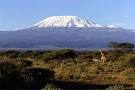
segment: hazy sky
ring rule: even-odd
[[[86,19],[92,20],[93,21],[97,23],[105,25],[106,24],[113,24],[119,26],[121,26],[127,28],[134,28],[135,30],[135,0],[0,0],[0,30],[12,30],[24,28],[32,26],[32,25],[41,20],[49,16],[66,15],[71,15],[80,16]]]

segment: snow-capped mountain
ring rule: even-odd
[[[115,27],[112,25],[103,25],[97,24],[91,21],[83,19],[83,18],[76,16],[52,16],[54,17],[49,17],[42,21],[36,24],[32,27],[20,30],[14,31],[6,31],[0,32],[0,48],[36,48],[49,49],[66,48],[85,49],[89,49],[106,48],[109,42],[113,42],[111,41],[118,42],[125,42],[134,43],[135,45],[135,32],[123,28],[119,28]]]
[[[76,16],[52,16],[50,17],[49,17],[35,24],[34,26],[40,28],[49,28],[47,27],[51,28],[56,27],[54,28],[59,27],[79,27],[83,28],[94,27],[104,27],[102,25],[94,23],[93,21],[89,21],[80,17]]]

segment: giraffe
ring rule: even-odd
[[[106,58],[102,50],[100,50],[101,56],[100,61],[102,64],[106,63]]]

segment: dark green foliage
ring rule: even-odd
[[[95,50],[94,50],[90,52],[93,58],[97,58],[101,57],[101,53],[99,51]]]
[[[119,47],[124,48],[124,51],[120,49],[120,48],[103,51],[108,61],[104,64],[99,63],[95,61],[94,63],[93,58],[96,59],[100,59],[101,55],[101,54],[98,50],[88,51],[75,51],[68,49],[59,50],[45,51],[21,51],[23,52],[15,51],[6,51],[0,52],[0,90],[36,90],[47,89],[43,87],[48,83],[55,82],[57,83],[57,80],[61,82],[62,80],[62,84],[66,82],[63,80],[66,80],[70,82],[82,82],[82,83],[86,81],[98,84],[99,83],[106,83],[106,82],[112,85],[112,82],[122,82],[125,80],[131,80],[131,81],[135,80],[135,56],[134,52],[130,52],[125,48],[130,48],[130,50],[133,49],[133,46],[128,44],[118,43]],[[111,86],[113,87],[106,86],[108,87],[103,87],[105,88],[109,87],[108,90],[114,89],[115,88],[119,88],[119,86]],[[67,82],[67,87],[63,86],[62,85],[62,90],[68,90],[67,88],[69,84]],[[85,86],[84,86],[79,90],[83,90]],[[47,86],[50,88],[52,87]],[[112,43],[115,44],[117,43]],[[116,48],[117,44],[115,47]],[[72,89],[75,90],[77,89]]]
[[[19,57],[25,58],[23,57],[27,58],[25,57],[29,57],[33,58],[34,57],[33,52],[34,51],[28,51],[20,53]]]
[[[105,90],[124,90],[124,85],[123,85],[117,84],[119,85],[111,86]]]
[[[134,44],[126,42],[110,42],[108,46],[111,48],[113,49],[111,50],[117,50],[120,49],[118,50],[128,51],[132,51],[134,47]]]
[[[135,57],[127,55],[119,57],[118,61],[115,62],[114,65],[115,63],[115,68],[126,69],[127,68],[131,68],[135,67]]]
[[[120,48],[125,49],[133,49],[134,48],[134,44],[130,43],[121,43],[117,46]]]
[[[117,61],[119,57],[124,55],[124,52],[120,50],[110,50],[106,52],[106,57],[108,61]]]
[[[125,70],[121,72],[121,75],[127,80],[135,80],[135,69],[133,68],[127,68],[129,69],[125,69]]]
[[[44,85],[46,86],[42,89],[40,90],[64,90],[59,88],[58,88],[53,84],[46,84],[48,85]]]
[[[40,80],[48,80],[53,79],[54,75],[54,71],[50,71],[49,69],[35,68],[29,68],[25,70],[26,76],[26,77],[30,77],[37,81]]]
[[[42,52],[40,51],[27,51],[23,52],[20,52],[19,57],[22,58],[35,58],[42,54]]]
[[[15,90],[15,88],[21,88],[16,90],[21,90],[19,89],[24,88],[24,90],[40,90],[49,80],[53,79],[54,75],[54,72],[49,70],[49,69],[36,68],[32,68],[31,65],[32,63],[30,61],[22,60],[19,61],[15,60],[0,60],[0,90],[6,90],[4,89],[9,90]]]
[[[32,61],[28,60],[20,60],[21,63],[23,67],[28,68],[26,67],[31,67],[32,65]]]
[[[4,57],[13,58],[17,58],[20,52],[19,51],[15,51],[11,50],[12,51],[4,51],[0,53],[1,56]]]
[[[47,60],[59,59],[70,58],[74,58],[76,55],[74,51],[69,49],[62,49],[64,50],[59,50],[48,52],[43,54],[42,58],[46,61]]]
[[[44,87],[45,84],[54,78],[54,71],[48,70],[50,69],[36,68],[28,68],[23,72],[23,76],[25,84],[25,88],[32,90],[34,89],[35,90],[39,90]]]
[[[88,59],[92,59],[93,57],[91,52],[83,52],[78,54],[78,58],[82,59],[86,59],[84,60]]]
[[[11,88],[16,87],[17,84],[21,82],[21,80],[22,80],[20,71],[18,65],[16,65],[12,62],[6,61],[2,61],[1,59],[0,64],[0,88]]]

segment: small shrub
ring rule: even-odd
[[[122,69],[128,68],[132,68],[135,67],[135,57],[129,55],[126,55],[119,57],[118,62],[117,60],[114,64],[115,66],[113,67],[117,68]]]
[[[113,50],[115,51],[111,50],[107,52],[106,57],[108,61],[114,61],[118,60],[118,58],[124,54],[121,50]]]
[[[91,53],[91,54],[93,58],[97,57],[101,57],[99,56],[101,55],[99,51],[95,50],[94,49]]]
[[[120,84],[113,86],[111,86],[105,90],[124,90],[124,86],[122,85],[118,85]]]
[[[1,56],[11,58],[17,58],[20,52],[11,50],[9,51],[5,51],[0,53]]]
[[[41,54],[43,53],[40,51],[24,51],[26,52],[21,52],[19,55],[20,58],[34,58],[40,55]]]
[[[19,82],[20,81],[22,80],[21,75],[19,68],[20,67],[13,62],[8,60],[0,60],[0,88],[5,88],[3,89],[8,88],[16,87],[16,86]]]
[[[111,50],[121,50],[125,52],[130,51],[132,51],[134,47],[134,44],[126,42],[110,42],[108,46],[111,48],[113,49]]]
[[[25,70],[25,76],[27,77],[31,77],[38,81],[39,80],[48,80],[53,79],[54,75],[54,71],[50,71],[49,69],[37,68],[29,68]]]
[[[52,84],[48,84],[45,86],[46,87],[40,90],[63,90],[61,89],[56,87],[56,86]]]
[[[43,59],[46,60],[60,59],[69,58],[74,58],[76,56],[74,51],[69,49],[62,49],[64,50],[53,51],[43,54]]]
[[[121,74],[125,79],[130,80],[135,80],[135,69],[131,68],[130,68],[128,69],[127,69],[121,72]]]

